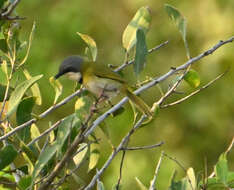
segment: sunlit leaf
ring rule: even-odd
[[[25,97],[20,103],[17,109],[16,113],[16,117],[17,125],[20,125],[28,121],[33,117],[31,116],[32,110],[35,104],[35,97]],[[19,131],[18,134],[21,139],[22,140],[26,143],[28,143],[29,142],[31,138],[30,137],[30,127],[28,126]]]
[[[195,88],[199,86],[200,84],[200,78],[197,72],[196,71],[191,69],[191,70],[188,71],[184,77],[184,79],[191,87]]]
[[[3,62],[1,64],[1,69],[4,74],[4,79],[3,80],[5,79],[7,82],[8,78],[8,68],[7,63],[4,59]],[[1,84],[5,84],[7,83],[3,83]],[[0,81],[3,82],[4,82],[4,81]]]
[[[97,190],[105,190],[104,184],[99,180],[97,182]]]
[[[142,7],[138,10],[133,18],[124,31],[122,38],[122,43],[127,52],[129,52],[136,43],[136,32],[138,29],[142,29],[144,31],[145,35],[146,33],[149,29],[149,28],[151,21],[151,17],[150,13],[149,8],[145,6],[146,7]]]
[[[76,102],[75,105],[75,110],[78,118],[82,121],[84,121],[88,116],[90,109],[93,104],[93,102],[91,98],[89,97],[91,96],[81,96],[83,97],[79,97]]]
[[[215,167],[215,173],[218,181],[223,183],[225,184],[227,183],[228,171],[228,165],[226,157],[226,154],[224,153],[220,155],[219,160]]]
[[[141,190],[148,190],[148,189],[136,176],[135,179],[138,185]]]
[[[93,169],[97,164],[99,160],[100,154],[99,148],[100,148],[98,143],[92,143],[90,146],[90,156],[88,169],[89,171]]]
[[[20,141],[20,146],[21,150],[25,153],[25,157],[24,157],[27,161],[29,164],[30,162],[34,165],[36,163],[37,159],[37,157],[33,151],[27,146],[26,145],[23,141]]]
[[[31,86],[31,89],[30,87],[33,96],[36,97],[36,103],[37,105],[41,105],[42,101],[41,95],[40,91],[39,86],[36,82],[35,84]],[[29,70],[24,69],[23,72],[26,78],[29,80],[32,78],[29,72],[27,71]]]
[[[19,84],[12,93],[10,97],[9,102],[7,116],[9,117],[17,108],[23,96],[28,89],[37,81],[41,78],[42,78],[43,75],[37,75],[39,76],[33,77],[29,80],[27,80]]]
[[[84,40],[84,41],[88,46],[89,49],[92,57],[93,62],[94,61],[96,61],[97,53],[97,49],[96,42],[89,36],[85,34],[83,34],[79,32],[76,33]]]
[[[54,79],[54,77],[50,77],[49,82],[50,80],[50,83],[54,89],[55,93],[54,104],[56,104],[58,100],[58,99],[62,93],[62,90],[63,88],[60,82],[59,81]]]
[[[136,33],[136,38],[137,40],[136,45],[136,49],[134,65],[133,64],[134,68],[134,71],[136,75],[140,75],[139,74],[143,69],[145,65],[146,60],[146,56],[148,52],[146,43],[145,39],[145,35],[143,30],[142,29],[138,29]]]
[[[197,183],[196,180],[195,174],[193,168],[189,168],[187,171],[187,176],[190,181],[190,183],[191,187],[192,185],[191,190],[195,190],[196,188]]]
[[[88,145],[86,143],[82,143],[82,145],[81,143],[77,151],[78,152],[73,158],[74,163],[75,161],[76,166],[80,164],[82,161],[83,163],[83,161],[87,155],[88,151]]]
[[[21,180],[18,182],[18,186],[20,190],[27,190],[30,185],[32,181],[32,177],[30,176],[25,176],[19,179]]]
[[[1,170],[14,161],[15,158],[17,157],[18,153],[16,149],[15,149],[13,145],[10,144],[5,146],[0,150],[0,170]]]
[[[168,4],[165,4],[165,9],[168,15],[173,21],[181,34],[185,45],[187,56],[189,58],[190,58],[190,54],[187,41],[186,38],[186,20],[183,15],[179,12],[179,10],[172,6]]]

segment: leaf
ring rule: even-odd
[[[149,29],[149,28],[151,21],[151,17],[149,9],[147,6],[143,6],[145,7],[142,7],[137,11],[135,15],[126,28],[123,33],[122,40],[123,47],[125,48],[128,53],[136,43],[136,32],[138,29],[142,29],[144,31],[145,35]]]
[[[218,181],[224,183],[222,184],[227,184],[228,170],[228,166],[226,156],[226,154],[224,153],[220,155],[219,160],[215,167],[215,173]]]
[[[61,150],[65,142],[65,141],[70,133],[72,128],[73,128],[73,126],[77,125],[77,124],[79,121],[76,116],[77,115],[73,114],[71,115],[66,117],[60,124],[58,128],[56,141],[55,142],[57,146],[57,149],[58,153],[62,153]]]
[[[7,116],[9,117],[17,108],[24,94],[28,89],[29,88],[37,81],[41,78],[42,78],[43,75],[39,75],[35,77],[33,77],[29,80],[27,80],[19,84],[12,93],[10,97],[9,102]]]
[[[39,155],[38,161],[37,161],[33,171],[32,176],[31,186],[32,186],[36,178],[40,172],[43,168],[55,154],[56,153],[57,147],[56,143],[54,143],[52,144],[47,146],[43,152],[41,152],[40,157]]]
[[[189,168],[187,171],[187,176],[190,181],[190,188],[191,186],[193,187],[189,189],[194,190],[195,190],[197,185],[197,184],[194,172],[193,168]]]
[[[99,180],[97,182],[97,190],[105,190],[104,184]]]
[[[99,160],[100,154],[100,150],[99,150],[100,148],[98,143],[92,143],[90,146],[90,155],[89,162],[88,171],[92,170],[97,164]]]
[[[78,98],[75,104],[75,111],[78,118],[82,121],[84,121],[88,116],[90,109],[93,104],[93,102],[91,98],[89,97],[91,96],[83,96],[79,98]]]
[[[198,74],[195,70],[192,69],[188,71],[184,77],[184,79],[191,87],[195,88],[199,86],[200,84],[200,78]]]
[[[0,9],[2,9],[4,4],[7,0],[1,0],[0,3]]]
[[[135,179],[137,183],[141,190],[148,190],[148,189],[136,176]]]
[[[190,55],[188,45],[186,38],[186,20],[183,15],[179,12],[179,10],[172,6],[168,4],[165,4],[165,9],[168,15],[173,22],[174,20],[174,23],[178,29],[182,36],[182,38],[184,42],[186,50],[187,56],[189,59],[190,57]]]
[[[54,77],[50,77],[49,82],[50,80],[50,83],[54,89],[55,93],[54,104],[56,104],[58,99],[62,93],[62,90],[63,88],[60,82],[59,81],[54,79]]]
[[[1,170],[7,166],[14,161],[15,158],[17,157],[18,153],[16,149],[15,149],[13,145],[9,144],[10,145],[7,145],[0,150],[0,170]]]
[[[136,75],[140,75],[139,74],[143,69],[145,65],[146,58],[147,52],[148,54],[147,46],[146,44],[144,31],[142,29],[138,29],[136,33],[136,40],[137,38],[136,47],[136,51],[134,65],[133,64],[134,68],[134,71]]]
[[[4,73],[2,79],[1,83],[3,84],[7,84],[8,76],[8,68],[6,60],[2,60],[4,61],[1,63],[1,71]]]
[[[86,157],[86,156],[88,152],[88,145],[85,143],[81,143],[77,151],[78,152],[73,158],[74,163],[75,161],[76,166],[77,166],[82,162],[83,162]]]
[[[20,103],[17,109],[16,113],[16,117],[17,125],[20,125],[30,120],[32,117],[31,115],[33,107],[34,107],[36,98],[34,97],[25,97]],[[26,143],[28,143],[29,142],[31,138],[30,137],[30,127],[28,126],[18,132],[20,139]]]
[[[30,185],[32,181],[32,177],[30,176],[25,176],[19,179],[21,180],[18,182],[18,186],[20,190],[27,190]]]
[[[5,39],[0,39],[0,49],[3,53],[7,53],[8,52],[8,48],[7,43]]]
[[[35,84],[30,87],[32,88],[30,88],[32,93],[35,98],[36,96],[36,103],[37,105],[41,105],[42,101],[41,95],[40,91],[39,86],[36,82]],[[30,80],[32,78],[29,72],[27,71],[29,70],[24,69],[23,72],[25,76],[27,79],[28,80]]]
[[[31,31],[28,42],[28,46],[26,54],[24,58],[19,65],[20,66],[22,66],[26,61],[28,57],[30,50],[33,37],[33,35],[35,31],[36,26],[36,22],[34,21]]]
[[[88,46],[89,49],[92,57],[92,59],[95,63],[96,60],[97,54],[97,49],[96,42],[89,36],[88,35],[77,32],[77,33]]]

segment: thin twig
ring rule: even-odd
[[[126,153],[125,149],[122,154],[120,165],[120,168],[118,181],[116,186],[116,190],[119,190],[120,184],[122,177],[122,172],[124,160]]]
[[[185,173],[187,173],[187,171],[185,167],[175,158],[172,157],[165,153],[162,154],[165,156],[176,163],[176,164],[182,168]]]
[[[228,70],[223,73],[219,75],[215,78],[205,85],[203,86],[199,89],[191,93],[187,96],[176,101],[175,102],[164,105],[161,105],[160,108],[165,108],[176,105],[177,104],[179,104],[191,97],[203,90],[207,88],[212,84],[225,75],[228,71]]]
[[[149,190],[156,190],[155,186],[158,174],[161,164],[164,154],[163,150],[161,153],[161,155],[158,162],[156,167],[155,170],[154,176],[152,180],[151,181],[150,185]]]
[[[17,5],[20,1],[21,0],[16,0],[12,3],[11,4],[8,8],[7,11],[3,12],[1,15],[1,17],[4,17],[2,18],[7,17],[13,12]]]
[[[53,130],[57,128],[63,121],[65,119],[62,119],[58,121],[49,128],[42,133],[40,134],[42,135],[40,135],[34,139],[29,143],[27,145],[28,147],[35,143],[36,142],[49,133]]]
[[[80,89],[75,92],[69,96],[67,97],[57,104],[53,106],[52,106],[46,110],[46,111],[39,115],[39,118],[43,118],[56,109],[60,107],[68,102],[76,96],[77,96],[82,93],[84,89],[82,89],[84,88]],[[34,123],[39,119],[36,118],[34,118],[24,123],[23,124],[16,127],[12,130],[6,134],[0,137],[0,141],[1,141],[16,133],[18,131],[28,126],[29,126]]]
[[[148,54],[149,54],[159,49],[167,44],[168,44],[169,41],[166,41],[162,43],[149,50],[148,49]],[[118,67],[119,68],[114,69],[114,72],[117,72],[121,70],[127,66],[133,64],[134,62],[134,60],[130,60],[132,61],[127,62],[129,61],[126,62],[125,60],[125,63]]]
[[[121,150],[127,151],[125,150],[130,151],[134,150],[132,151],[139,150],[148,149],[152,149],[163,145],[164,144],[163,140],[162,142],[160,142],[156,144],[146,146],[136,147],[130,147],[122,148]]]

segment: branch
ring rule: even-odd
[[[46,111],[39,115],[39,119],[43,118],[56,109],[60,107],[68,102],[76,96],[77,96],[82,93],[84,89],[82,89],[84,88],[80,89],[75,92],[57,104],[53,106],[52,106],[46,110]],[[38,121],[37,117],[32,119],[24,123],[23,124],[16,127],[12,130],[4,135],[0,137],[0,141],[1,141],[16,133],[18,131]]]
[[[149,190],[157,190],[155,189],[155,185],[157,178],[158,174],[161,164],[164,154],[164,152],[162,152],[156,167],[154,176],[152,180],[151,181],[150,185]]]
[[[149,50],[148,49],[148,54],[149,54],[159,49],[169,43],[169,41],[166,41],[162,43]],[[127,66],[133,64],[134,63],[134,59],[132,60],[128,62],[128,61],[123,64],[114,70],[114,72],[117,72],[121,70]]]
[[[165,143],[162,141],[156,144],[146,146],[136,147],[128,147],[120,149],[126,151],[127,150],[128,151],[137,150],[150,149],[158,147],[163,145]]]
[[[225,75],[228,71],[228,70],[223,73],[219,75],[215,78],[205,85],[203,86],[199,89],[191,93],[187,96],[176,101],[172,103],[160,106],[160,108],[165,108],[176,105],[177,104],[179,104],[191,97],[195,95],[201,91],[207,88],[219,79]]]
[[[1,15],[1,17],[6,18],[13,12],[17,5],[20,1],[21,0],[16,0],[8,7],[7,11],[3,12]]]

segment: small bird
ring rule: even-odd
[[[101,96],[107,99],[109,99],[119,94],[120,93],[128,97],[136,106],[141,112],[151,118],[152,114],[149,106],[139,97],[134,94],[129,86],[125,80],[121,78],[118,74],[112,71],[109,67],[95,63],[89,62],[80,56],[74,55],[75,56],[70,56],[66,58],[60,65],[58,74],[56,74],[55,79],[59,78],[60,76],[65,75],[71,80],[73,80],[83,84],[86,89],[92,93],[97,97]]]

